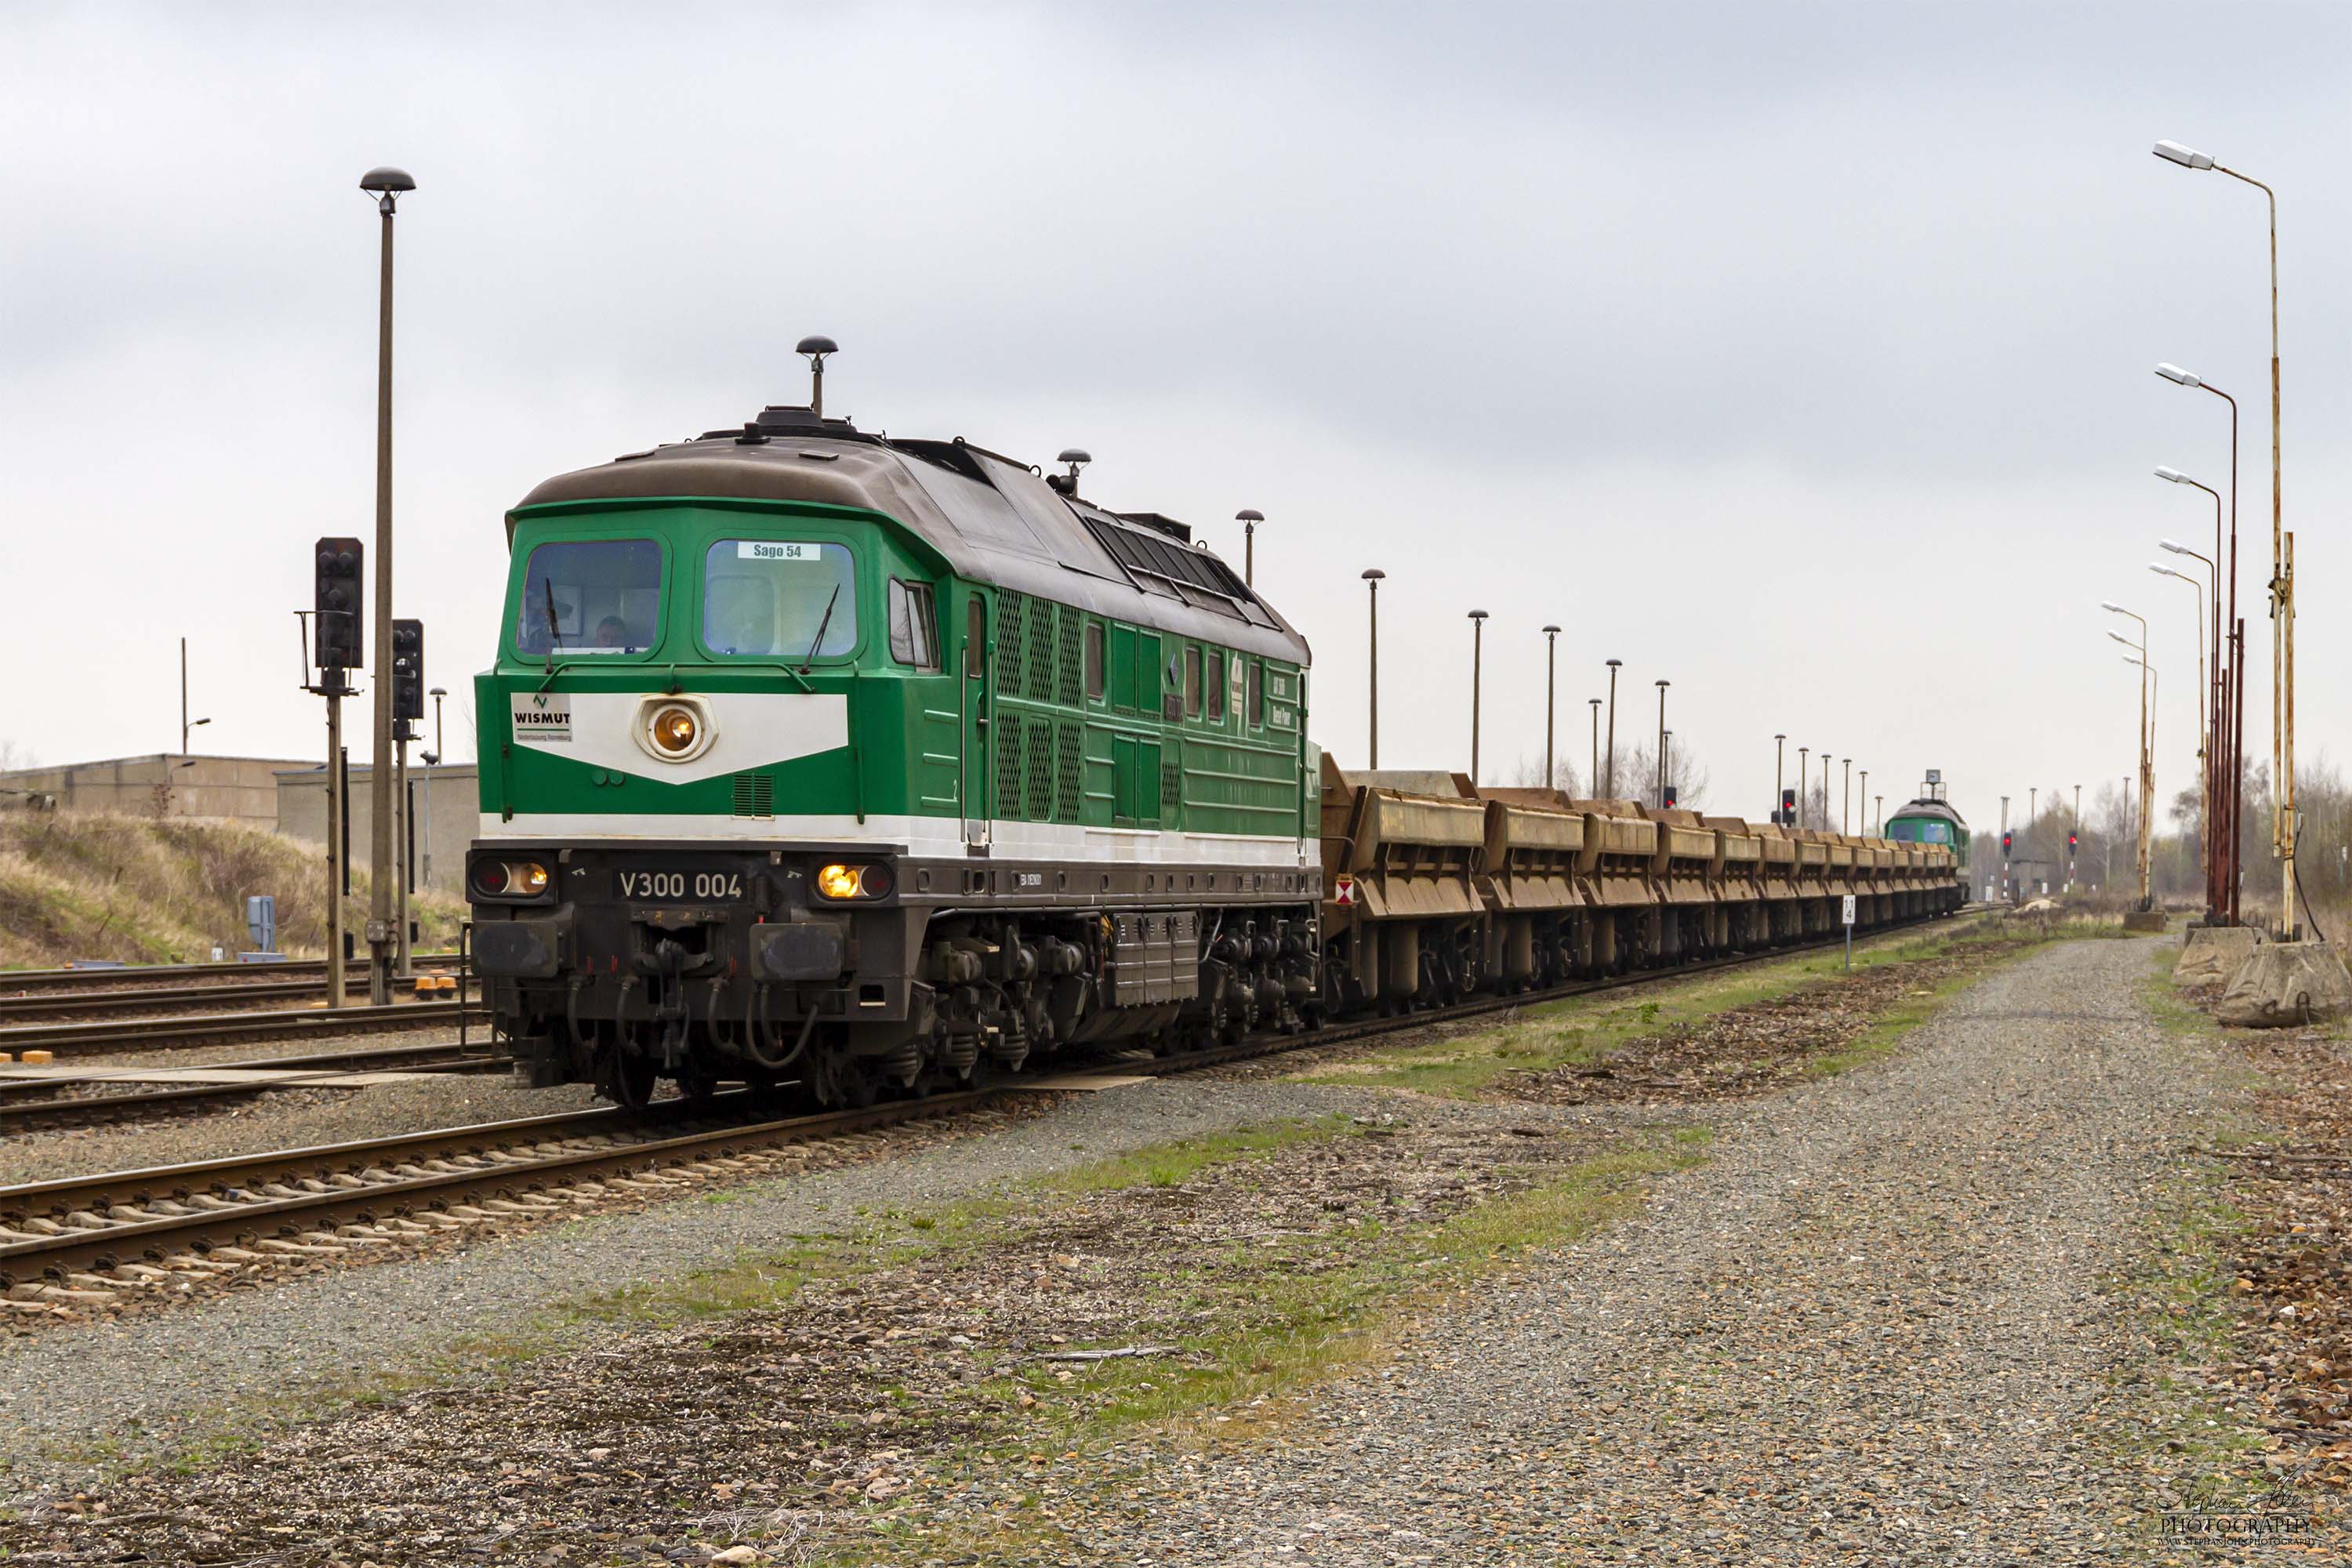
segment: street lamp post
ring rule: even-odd
[[[1369,769],[1378,770],[1378,673],[1377,652],[1377,594],[1379,583],[1386,576],[1382,569],[1373,568],[1361,572],[1361,578],[1368,584],[1370,623],[1370,666],[1368,684],[1369,700]]]
[[[1555,625],[1548,625],[1542,628],[1547,639],[1547,717],[1544,785],[1548,792],[1554,786],[1554,742],[1556,710],[1556,639],[1561,628]]]
[[[2225,787],[2225,774],[2233,773],[2229,714],[2229,678],[2221,654],[2227,636],[2221,595],[2223,555],[2222,498],[2217,490],[2170,467],[2158,467],[2155,474],[2167,481],[2191,486],[2211,496],[2215,506],[2215,549],[2210,559],[2168,539],[2161,542],[2167,551],[2204,560],[2210,573],[2210,686],[2202,692],[2207,709],[2207,816],[2209,834],[2219,820],[2217,813],[2225,799],[2235,801],[2234,792]],[[2230,812],[2231,822],[2219,841],[2211,843],[2208,858],[2207,921],[2210,926],[2230,921],[2228,889],[2233,882],[2235,812]],[[2234,573],[2232,569],[2231,611],[2234,615]],[[2234,529],[2229,558],[2234,563]],[[2235,407],[2232,404],[2234,452]]]
[[[2205,878],[2209,919],[2211,908],[2212,871],[2212,835],[2210,711],[2201,717],[2198,753],[2200,764],[2200,868]],[[2209,590],[2186,574],[2153,562],[2147,563],[2152,573],[2181,581],[2191,589],[2193,619],[2199,670],[2199,691],[2206,691],[2205,651],[2206,647],[2204,611]]]
[[[1666,692],[1671,683],[1668,679],[1661,679],[1655,681],[1659,695],[1659,738],[1658,759],[1660,772],[1658,779],[1658,805],[1662,810],[1664,805],[1664,748]]]
[[[1591,747],[1590,762],[1591,770],[1588,779],[1588,793],[1598,797],[1601,791],[1601,755],[1600,745],[1601,698],[1588,699],[1591,710]]]
[[[1489,614],[1482,609],[1473,609],[1467,616],[1474,626],[1474,659],[1470,779],[1474,791],[1477,786],[1479,774],[1483,624]]]
[[[1661,802],[1662,810],[1668,803],[1667,796],[1674,790],[1671,769],[1671,745],[1673,731],[1669,730],[1663,731],[1661,738],[1661,766],[1662,772]]]
[[[1849,757],[1842,760],[1842,795],[1841,834],[1850,834],[1851,825],[1850,817],[1852,791],[1853,759]]]
[[[1809,787],[1809,747],[1800,746],[1800,786],[1797,795],[1797,819],[1796,826],[1801,828],[1804,821],[1807,792]]]
[[[2296,935],[2295,826],[2294,750],[2294,577],[2292,537],[2282,533],[2280,373],[2276,204],[2274,192],[2265,184],[2177,142],[2159,141],[2152,150],[2155,155],[2189,169],[2220,172],[2263,192],[2268,210],[2271,309],[2271,384],[2273,413],[2273,572],[2270,585],[2273,624],[2273,741],[2274,772],[2273,847],[2282,863],[2281,931],[2292,941]]]
[[[1785,748],[1785,733],[1777,733],[1774,737],[1776,744],[1776,763],[1775,788],[1772,799],[1773,818],[1777,823],[1780,819],[1783,784]]]
[[[2153,784],[2148,730],[2148,707],[2149,696],[2146,654],[2147,625],[2145,618],[2115,603],[2102,601],[2101,608],[2134,620],[2141,628],[2137,643],[2110,630],[2109,637],[2136,651],[2142,676],[2140,686],[2140,785],[2141,807],[2138,824],[2139,863],[2141,885],[2141,910],[2152,909],[2148,858],[2150,843],[2148,801]]]
[[[1244,509],[1236,513],[1236,521],[1244,521],[1245,542],[1245,584],[1254,587],[1254,535],[1256,523],[1265,521],[1263,513],[1255,509]]]
[[[2166,362],[2154,367],[2159,377],[2191,389],[2201,389],[2221,398],[2230,407],[2231,445],[2229,540],[2226,564],[2222,563],[2218,536],[2215,560],[2228,585],[2225,610],[2218,637],[2228,651],[2226,677],[2221,679],[2219,768],[2226,787],[2216,797],[2226,800],[2226,852],[2220,876],[2223,884],[2227,923],[2238,924],[2242,849],[2244,703],[2244,655],[2242,621],[2235,615],[2238,536],[2237,515],[2240,432],[2239,407],[2233,396],[2179,366]],[[2217,649],[2216,670],[2220,677],[2223,665]],[[2160,477],[2172,478],[2172,472],[2159,469]]]
[[[393,630],[394,583],[392,500],[394,230],[397,196],[416,188],[413,177],[398,168],[378,167],[363,175],[359,188],[376,197],[381,220],[377,408],[374,645],[373,728],[371,774],[371,917],[368,922],[371,1000],[377,1005],[390,1005],[395,956],[394,849],[395,798],[390,760],[394,752]]]
[[[1622,661],[1613,658],[1605,661],[1610,672],[1608,700],[1606,765],[1606,788],[1603,793],[1604,798],[1615,798],[1614,781],[1614,700],[1618,673]]]
[[[1883,794],[1873,797],[1875,803],[1874,813],[1875,819],[1873,833],[1874,837],[1882,836],[1884,831],[1883,810]]]
[[[187,755],[193,728],[207,725],[212,721],[208,717],[191,721],[189,717],[187,639],[184,636],[180,640],[181,755]]]
[[[430,889],[432,874],[432,842],[430,835],[430,812],[435,769],[441,763],[443,755],[442,702],[446,694],[446,689],[436,686],[429,692],[434,703],[434,748],[422,755],[426,769],[422,799],[421,827],[416,837],[416,857],[419,867],[416,886]]]
[[[1868,804],[1871,798],[1868,788],[1868,770],[1864,769],[1860,771],[1862,795],[1865,804],[1865,836],[1875,836],[1870,833],[1870,826],[1867,820],[1868,815]]]

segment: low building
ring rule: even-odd
[[[406,771],[412,819],[416,825],[416,846],[411,859],[412,887],[461,892],[465,853],[479,828],[478,773],[475,764],[445,764],[429,768],[414,761]],[[275,775],[276,820],[270,825],[286,836],[324,847],[327,836],[327,773],[321,765],[284,766]],[[350,767],[351,800],[350,846],[354,866],[365,867],[372,852],[373,801],[370,767],[356,763]]]
[[[57,766],[26,768],[0,773],[0,808],[26,808],[198,821],[235,821],[275,829],[278,821],[278,778],[282,771],[305,765],[300,761],[177,753],[158,753]]]

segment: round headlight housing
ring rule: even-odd
[[[698,717],[692,710],[682,705],[672,704],[657,708],[649,722],[649,735],[657,752],[666,756],[682,757],[692,752],[700,737],[701,728]]]
[[[845,900],[858,896],[860,886],[860,868],[829,863],[816,873],[815,883],[820,894],[829,899]]]

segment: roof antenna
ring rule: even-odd
[[[807,357],[811,363],[813,377],[811,410],[815,418],[823,419],[822,389],[825,355],[838,352],[838,344],[828,336],[812,335],[802,338],[793,351]]]
[[[1069,447],[1061,451],[1055,460],[1068,465],[1067,474],[1061,476],[1049,476],[1048,482],[1051,487],[1066,495],[1076,496],[1079,470],[1092,460],[1090,454],[1082,448]]]

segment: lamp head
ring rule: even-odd
[[[1482,609],[1474,609],[1467,613],[1467,617],[1475,621],[1482,621],[1488,617],[1488,613]]]
[[[1244,509],[1235,513],[1235,520],[1250,524],[1265,520],[1262,512],[1255,509]]]
[[[2192,170],[2210,170],[2215,166],[2213,159],[2209,155],[2168,140],[2159,140],[2152,148],[2154,155]]]
[[[396,167],[380,166],[366,173],[360,183],[360,188],[366,193],[380,195],[395,195],[413,191],[416,184],[409,174]]]
[[[2151,562],[2147,563],[2149,571],[2158,574],[2189,580],[2184,574],[2158,563]]]
[[[1375,583],[1385,578],[1385,572],[1377,568],[1370,568],[1363,571],[1360,574],[1361,579]]]
[[[2129,638],[2111,630],[2107,635],[2114,640],[2117,641],[2126,647],[2136,648],[2137,645]]]
[[[2168,362],[2160,363],[2155,367],[2156,374],[2168,380],[2189,388],[2197,388],[2203,384],[2197,375]]]
[[[2120,605],[2113,602],[2102,600],[2100,607],[2112,613],[2122,614],[2131,614]]]
[[[430,689],[428,694],[437,700],[446,697],[446,689],[436,686]]]
[[[1605,660],[1606,666],[1612,669],[1620,668],[1622,661],[1614,658]]]
[[[2167,466],[2160,466],[2154,470],[2157,478],[2171,482],[2179,483],[2188,482],[2188,476],[2177,469]]]
[[[2184,554],[2192,553],[2188,547],[2171,540],[2167,539],[2160,541],[2160,547],[2169,552]]]

